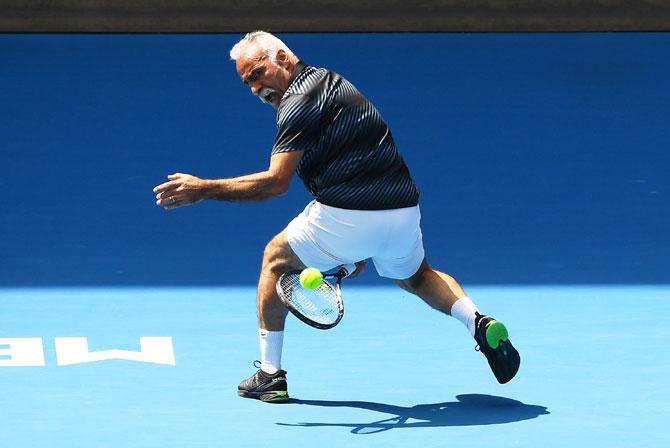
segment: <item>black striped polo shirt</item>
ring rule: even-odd
[[[419,194],[406,165],[397,149],[389,129],[377,109],[348,81],[332,71],[299,63],[293,73],[289,87],[283,96],[277,111],[277,134],[271,154],[293,151],[305,151],[295,172],[319,203],[339,208],[363,210],[377,210],[403,208],[417,205]]]

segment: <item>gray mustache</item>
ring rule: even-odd
[[[277,92],[275,89],[268,87],[264,87],[259,91],[258,95],[257,95],[262,102],[268,104],[272,104],[266,100],[266,97],[271,94],[277,94]]]

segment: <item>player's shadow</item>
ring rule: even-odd
[[[355,434],[367,434],[376,433],[393,429],[457,426],[487,425],[500,424],[532,419],[549,413],[544,406],[525,404],[519,401],[507,398],[480,394],[466,394],[456,396],[458,401],[429,404],[422,404],[409,407],[405,407],[372,402],[356,401],[330,401],[291,399],[288,403],[312,406],[333,407],[340,407],[369,410],[391,415],[390,418],[369,422],[352,422],[334,423],[322,422],[276,423],[285,426],[312,427],[335,427],[352,428],[351,432]]]

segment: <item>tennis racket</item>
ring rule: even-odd
[[[307,324],[318,329],[330,329],[337,325],[343,317],[344,311],[344,306],[341,294],[341,280],[346,277],[356,269],[354,265],[341,266],[337,273],[323,274],[323,282],[315,289],[311,290],[303,287],[300,283],[300,269],[282,274],[276,285],[277,292],[279,297],[291,313]]]

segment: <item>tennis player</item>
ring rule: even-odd
[[[166,182],[155,187],[156,203],[169,210],[210,199],[229,201],[259,201],[286,193],[295,172],[315,199],[277,235],[265,247],[257,293],[261,364],[256,372],[237,387],[239,395],[271,402],[287,401],[288,397],[286,374],[281,365],[286,310],[276,293],[275,284],[282,273],[310,266],[325,272],[343,264],[357,263],[356,275],[365,267],[365,260],[371,260],[380,276],[392,279],[401,287],[423,299],[428,305],[459,320],[467,327],[500,383],[507,383],[518,371],[521,358],[509,340],[505,326],[491,317],[482,314],[454,278],[431,267],[425,257],[420,224],[419,194],[388,127],[377,110],[350,82],[330,70],[306,65],[281,40],[269,33],[259,31],[248,34],[231,49],[230,54],[243,83],[262,101],[277,109],[277,132],[267,170],[253,174],[223,179],[204,179],[181,173],[170,174]]]

